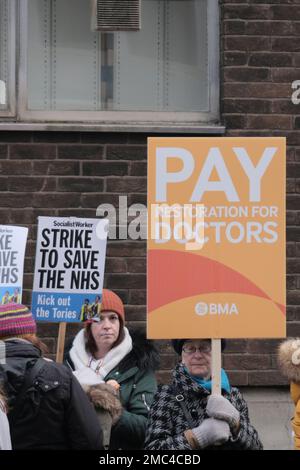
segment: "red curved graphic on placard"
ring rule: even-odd
[[[151,274],[148,278],[148,289],[151,293],[151,297],[148,295],[148,311],[150,312],[167,304],[184,298],[206,293],[220,292],[246,294],[264,298],[271,300],[285,315],[285,306],[274,302],[267,294],[251,281],[240,273],[217,261],[202,256],[184,252],[167,250],[148,250],[148,270]],[[155,276],[155,272],[160,275]]]

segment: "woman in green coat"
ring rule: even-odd
[[[100,312],[85,324],[85,328],[76,335],[71,348],[66,357],[66,362],[72,369],[75,375],[89,396],[99,414],[99,418],[106,431],[107,449],[138,449],[143,447],[149,410],[157,387],[154,371],[158,366],[158,353],[152,342],[146,339],[141,332],[130,332],[124,325],[125,317],[124,306],[120,298],[110,290],[103,289]]]

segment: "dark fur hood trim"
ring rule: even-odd
[[[153,341],[146,339],[145,331],[141,328],[130,328],[129,332],[132,339],[133,347],[132,351],[122,360],[119,366],[120,371],[125,370],[136,365],[141,371],[150,369],[154,371],[159,368],[159,353],[157,348]]]
[[[120,372],[124,372],[132,367],[138,367],[141,371],[152,370],[154,371],[159,369],[160,362],[158,349],[152,340],[146,340],[145,330],[141,327],[138,328],[130,328],[129,333],[132,339],[133,348],[129,354],[120,362],[119,367]],[[74,365],[70,357],[69,352],[72,346],[74,338],[67,343],[66,343],[64,359],[65,363],[74,371]]]

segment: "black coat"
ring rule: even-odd
[[[97,449],[102,449],[102,433],[94,410],[77,380],[67,367],[51,361],[46,361],[35,379],[33,386],[28,389],[20,412],[15,415],[11,410],[8,414],[13,449],[19,450],[24,449],[76,449],[80,450]],[[30,343],[18,340],[5,341],[6,353],[5,364],[0,364],[0,379],[8,397],[8,407],[12,410],[22,387],[25,375],[41,355],[41,351]]]

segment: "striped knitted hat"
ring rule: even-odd
[[[27,334],[36,334],[36,324],[31,312],[26,306],[19,304],[15,304],[11,303],[4,305],[0,305],[0,338],[13,337],[21,337]]]

